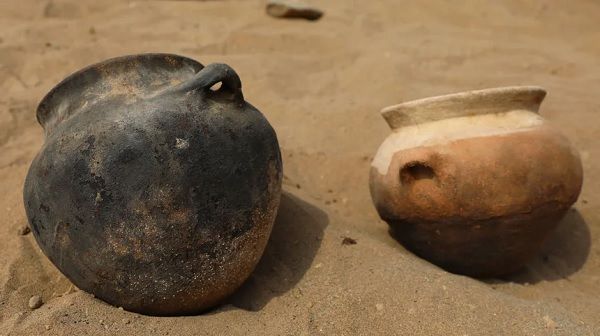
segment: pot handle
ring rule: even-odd
[[[203,68],[191,79],[177,87],[178,91],[188,92],[194,90],[202,90],[205,92],[210,92],[210,88],[215,84],[220,82],[222,83],[221,88],[217,91],[224,91],[230,93],[235,101],[243,101],[243,94],[241,88],[241,81],[238,75],[229,65],[221,63],[212,63]]]
[[[419,180],[432,180],[436,179],[436,173],[433,166],[428,162],[424,160],[414,160],[406,163],[401,167],[399,176],[401,184],[405,185],[409,185]]]

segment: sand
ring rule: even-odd
[[[600,134],[598,93],[600,89],[600,4],[596,1],[470,1],[460,2],[434,1],[308,1],[326,13],[319,21],[275,19],[265,14],[263,1],[82,1],[0,0],[0,331],[0,335],[243,335],[254,334],[277,335],[589,335],[600,334],[600,211],[599,182]],[[161,318],[138,315],[110,306],[75,288],[42,254],[31,234],[19,235],[19,229],[26,225],[22,197],[23,180],[31,160],[43,143],[43,133],[35,119],[36,104],[53,85],[70,73],[86,65],[114,56],[144,52],[173,52],[194,58],[205,64],[216,61],[229,63],[242,76],[245,98],[265,114],[278,133],[285,165],[284,196],[272,236],[262,261],[246,284],[222,306],[199,316]],[[450,274],[409,253],[388,234],[387,225],[378,218],[368,194],[368,172],[373,153],[390,131],[379,113],[380,108],[407,100],[472,89],[519,84],[542,85],[550,92],[540,113],[563,130],[581,152],[586,175],[582,195],[537,258],[522,271],[508,278],[483,281]],[[27,305],[33,295],[41,295],[44,304],[34,311]],[[353,238],[357,244],[341,244],[345,238]]]

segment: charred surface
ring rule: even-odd
[[[259,259],[269,237],[279,201],[282,172],[280,153],[275,133],[261,113],[243,100],[239,79],[229,66],[214,64],[205,68],[195,61],[174,55],[151,54],[113,59],[87,68],[69,77],[50,92],[40,105],[37,118],[46,130],[46,142],[31,166],[25,185],[24,194],[27,214],[36,239],[47,256],[77,286],[112,304],[142,313],[166,315],[195,313],[211,307],[230,294],[247,278]],[[223,82],[221,90],[214,92],[209,89],[216,82]]]

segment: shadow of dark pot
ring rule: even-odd
[[[273,230],[264,253],[253,273],[244,284],[227,302],[244,310],[255,311],[261,310],[272,298],[282,295],[294,287],[302,278],[310,266],[321,244],[324,230],[328,224],[328,217],[326,213],[289,192],[283,192],[280,206]]]

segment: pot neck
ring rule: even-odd
[[[96,109],[99,104],[109,105],[111,102],[116,106],[146,98],[174,85],[173,83],[183,82],[195,76],[203,67],[200,63],[188,58],[171,54],[139,54],[119,57],[106,60],[86,67],[70,75],[58,84],[42,99],[37,109],[37,120],[44,129],[46,136],[50,135],[60,124],[77,114],[87,110],[94,109],[96,113],[104,113],[112,109]]]
[[[393,130],[404,127],[453,118],[489,114],[502,113],[517,110],[524,110],[536,113],[547,92],[543,88],[535,86],[514,86],[470,91],[416,100],[384,108],[381,113],[385,120]]]

